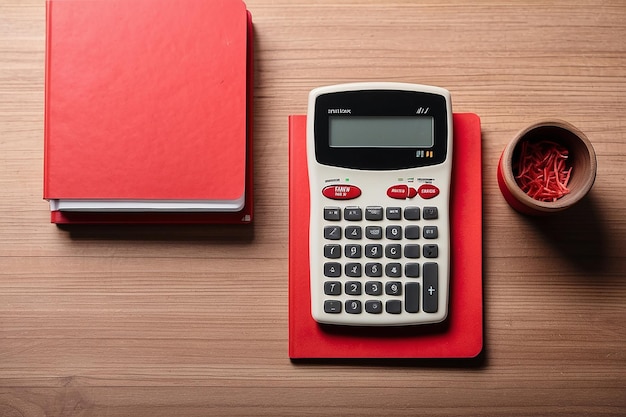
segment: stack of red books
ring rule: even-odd
[[[252,219],[252,90],[253,85],[251,16],[242,2],[229,0],[47,0],[44,187],[44,198],[50,202],[52,223],[249,223]]]
[[[482,268],[482,240],[481,133],[480,120],[477,115],[469,113],[455,114],[453,115],[454,131],[454,152],[450,202],[451,256],[450,299],[447,319],[441,324],[391,327],[368,327],[321,325],[312,318],[310,297],[308,243],[309,239],[309,193],[306,152],[306,115],[291,116],[289,120],[290,167],[289,174],[290,203],[289,248],[289,356],[293,359],[408,358],[474,358],[482,351],[483,339]]]

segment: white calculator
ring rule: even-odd
[[[307,157],[310,197],[309,257],[312,316],[318,322],[326,324],[369,326],[391,326],[436,323],[445,320],[448,310],[450,266],[450,241],[449,200],[452,159],[453,129],[450,93],[443,88],[406,83],[370,82],[334,85],[317,88],[310,92],[307,119]]]

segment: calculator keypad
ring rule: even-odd
[[[404,314],[434,313],[438,312],[439,263],[438,228],[434,221],[439,218],[439,209],[433,206],[386,207],[378,206],[360,207],[356,206],[340,207],[328,206],[323,209],[324,299],[324,312],[331,314],[399,315]]]

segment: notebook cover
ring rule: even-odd
[[[245,193],[245,208],[237,213],[128,213],[51,212],[51,221],[59,223],[139,223],[168,222],[245,223],[252,220],[252,96],[253,85],[251,17],[242,2],[230,0],[93,0],[47,0],[47,19],[44,181],[44,199],[235,200]]]
[[[309,196],[306,151],[306,115],[295,115],[289,117],[289,190],[290,214],[289,238],[289,355],[291,359],[334,358],[469,358],[477,356],[481,352],[483,343],[482,276],[482,235],[481,132],[479,116],[471,113],[455,113],[453,117],[454,127],[454,144],[453,177],[451,196],[451,278],[449,314],[445,322],[437,325],[380,328],[321,325],[314,321],[310,313],[308,241]]]

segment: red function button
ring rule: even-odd
[[[358,187],[351,185],[331,185],[323,188],[322,193],[325,197],[336,200],[347,200],[356,198],[361,195],[361,191]]]
[[[412,198],[416,196],[418,192],[413,187],[409,187],[406,185],[395,185],[388,188],[387,192],[387,196],[391,198],[397,199],[401,199]]]
[[[435,186],[431,184],[422,184],[417,191],[421,198],[426,199],[434,198],[435,197],[439,194],[439,189]]]

